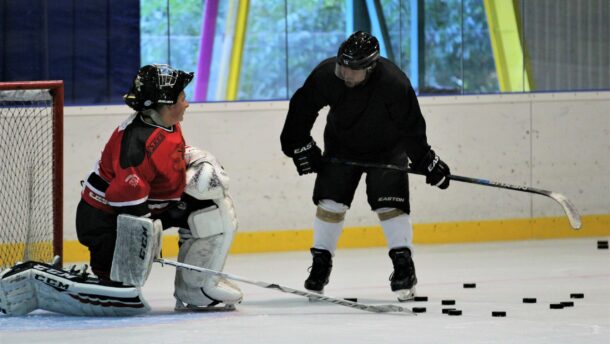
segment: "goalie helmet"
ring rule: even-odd
[[[157,105],[171,105],[176,103],[179,95],[190,82],[193,78],[194,74],[175,69],[165,64],[154,64],[141,67],[135,77],[131,87],[127,94],[123,97],[126,104],[133,109],[137,111],[147,110],[153,108]]]
[[[373,67],[379,57],[380,51],[378,39],[366,32],[361,31],[357,31],[350,36],[347,40],[342,43],[338,50],[337,57],[337,64],[356,70]]]

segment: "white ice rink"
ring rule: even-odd
[[[576,239],[453,245],[420,245],[415,248],[415,260],[419,282],[417,295],[428,296],[430,301],[399,304],[408,307],[426,307],[428,312],[415,316],[400,314],[376,314],[322,302],[310,303],[304,298],[247,284],[240,284],[246,296],[235,312],[210,313],[173,313],[173,267],[156,265],[143,291],[153,310],[147,315],[129,318],[70,317],[39,311],[24,317],[0,317],[0,343],[304,343],[610,343],[610,250],[597,250],[596,241],[609,238]],[[375,304],[397,303],[389,288],[388,278],[392,268],[385,248],[339,250],[334,259],[334,269],[325,294],[335,297],[356,297],[360,303]],[[230,256],[225,271],[246,278],[276,283],[300,290],[310,262],[309,252],[238,255]],[[455,307],[463,311],[462,316],[450,316],[442,313],[442,299],[456,299]],[[562,309],[550,309],[549,304],[572,300],[575,306]],[[491,311],[506,311],[506,318],[493,318]],[[522,304],[523,297],[538,298],[535,304]],[[570,293],[584,293],[584,299],[570,299]],[[476,283],[476,289],[463,289],[463,283]]]

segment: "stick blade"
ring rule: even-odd
[[[572,202],[568,198],[561,194],[553,192],[551,192],[550,197],[556,201],[561,205],[569,220],[571,227],[576,230],[580,229],[582,225],[580,216],[576,208]]]

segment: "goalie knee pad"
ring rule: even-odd
[[[237,226],[237,222],[230,197],[215,201],[217,206],[197,210],[190,214],[188,220],[190,230],[180,229],[181,244],[177,261],[218,271],[223,269]],[[219,303],[232,304],[240,302],[243,296],[239,288],[216,276],[208,275],[199,272],[189,271],[178,269],[176,273],[175,284],[175,295],[178,300],[189,305],[200,306],[212,306]]]
[[[115,283],[100,282],[97,278],[91,278],[84,272],[76,273],[55,268],[48,264],[36,262],[27,262],[15,266],[0,276],[0,307],[2,312],[11,315],[21,315],[26,314],[36,309],[41,309],[68,315],[87,316],[127,316],[140,314],[148,312],[150,308],[148,304],[144,299],[139,288]]]

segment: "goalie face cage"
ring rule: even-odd
[[[40,82],[14,82],[0,83],[0,270],[13,265],[17,262],[31,260],[50,262],[54,255],[62,256],[63,244],[63,192],[63,104],[64,94],[63,81],[42,81]]]

